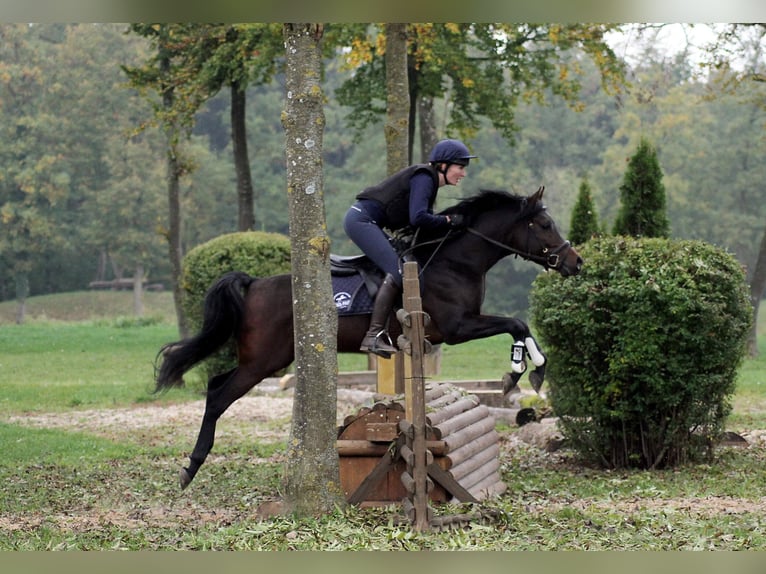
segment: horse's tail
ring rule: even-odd
[[[208,291],[205,296],[203,312],[203,323],[199,332],[194,336],[164,345],[159,351],[155,360],[155,370],[156,392],[183,385],[183,374],[212,354],[226,343],[230,337],[239,331],[245,309],[245,303],[243,292],[256,279],[243,272],[230,272],[221,277]]]

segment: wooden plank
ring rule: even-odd
[[[426,405],[428,410],[437,410],[441,409],[450,404],[462,398],[464,395],[463,393],[457,390],[453,390],[452,392],[446,393],[432,400],[428,401]]]
[[[409,466],[414,467],[416,460],[415,453],[405,444],[403,444],[400,451],[400,454],[402,458]],[[425,456],[426,466],[432,463],[434,459],[432,453],[426,449]]]
[[[383,455],[390,450],[391,445],[378,443],[366,440],[353,440],[341,439],[336,441],[336,446],[339,456],[346,457],[362,456],[366,457],[370,456],[374,457],[378,457]],[[444,457],[447,453],[447,449],[444,441],[436,441],[426,440],[426,447],[435,457]]]
[[[390,445],[386,444],[374,443],[367,440],[338,440],[336,443],[336,449],[340,457],[379,457],[384,455],[390,450]]]
[[[438,439],[442,439],[449,435],[454,433],[490,417],[489,410],[485,405],[479,405],[477,400],[477,405],[473,408],[452,417],[434,426],[434,438]],[[492,419],[492,428],[494,428],[494,419]]]
[[[397,422],[370,422],[365,424],[365,439],[369,441],[390,442],[396,439],[398,435],[398,426]]]
[[[451,473],[444,470],[436,464],[432,464],[428,466],[428,474],[446,490],[461,502],[477,502],[477,499],[457,481],[452,477]]]
[[[455,449],[488,433],[494,431],[495,425],[494,417],[486,417],[469,426],[452,433],[443,439],[447,445],[451,450]]]
[[[414,494],[416,489],[415,485],[415,481],[409,471],[405,471],[400,476],[402,484],[407,493],[412,497]]]
[[[501,464],[497,458],[493,458],[472,472],[466,475],[459,480],[459,483],[467,489],[471,489],[475,485],[480,483],[489,476],[496,476]]]
[[[503,386],[503,383],[501,379],[492,379],[490,380],[484,379],[478,380],[459,380],[449,381],[449,384],[460,388],[469,391],[477,390],[481,389],[486,390],[502,390]]]
[[[355,505],[369,499],[372,491],[387,475],[393,464],[393,459],[389,456],[383,456],[368,475],[362,481],[356,489],[347,499],[349,503]]]
[[[424,398],[426,403],[429,403],[437,399],[450,392],[450,386],[446,384],[440,383],[431,383],[426,389],[424,386]]]
[[[496,442],[483,450],[475,452],[472,456],[460,464],[453,466],[449,469],[454,478],[459,481],[464,477],[499,456],[500,452],[499,444]]]
[[[473,409],[479,405],[478,399],[474,396],[467,396],[459,399],[437,410],[428,413],[427,420],[432,426],[436,426],[450,418],[454,417],[467,411]],[[434,408],[432,404],[428,404],[429,408]]]
[[[477,437],[470,441],[467,441],[453,448],[449,449],[447,456],[452,467],[456,466],[473,456],[477,452],[479,452],[489,447],[493,444],[498,442],[500,436],[493,430]]]

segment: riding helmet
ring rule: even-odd
[[[460,141],[455,139],[445,139],[438,142],[431,151],[428,162],[433,163],[456,163],[462,165],[468,165],[470,159],[478,157],[476,155],[472,155],[466,145]]]

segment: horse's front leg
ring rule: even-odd
[[[440,323],[439,327],[444,341],[452,345],[505,333],[510,334],[514,341],[522,344],[525,351],[535,368],[529,375],[530,383],[535,391],[539,392],[544,381],[547,358],[532,334],[527,323],[519,319],[515,318],[486,315],[464,315],[458,318],[453,315]],[[522,366],[515,368],[504,386],[504,393],[509,392],[515,385],[526,370],[526,366],[522,362]]]

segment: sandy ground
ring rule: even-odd
[[[6,417],[5,422],[39,428],[54,428],[83,431],[107,438],[119,439],[129,433],[135,441],[144,436],[155,444],[163,444],[184,448],[192,448],[204,410],[204,400],[164,406],[150,405],[125,408],[85,410]],[[220,419],[216,436],[221,442],[232,432],[240,439],[267,441],[286,439],[289,435],[293,401],[291,389],[283,390],[276,385],[265,385],[235,403]],[[690,497],[673,500],[641,498],[631,502],[618,502],[619,509],[627,513],[641,511],[681,512],[703,516],[725,513],[766,512],[766,497],[746,499],[730,497]],[[233,519],[225,509],[207,515],[200,509],[178,507],[174,509],[157,509],[154,515],[150,509],[140,515],[122,515],[116,510],[109,516],[99,515],[59,516],[62,528],[71,525],[76,529],[88,528],[88,524],[114,523],[122,526],[156,524],[171,524],[179,518],[175,513],[182,513],[186,519],[196,512],[194,520],[224,522]],[[338,389],[338,422],[381,399],[372,392],[358,389]],[[536,450],[534,457],[557,457],[557,453],[548,453],[534,446],[535,441],[519,431],[502,438],[501,447],[504,451],[521,448]],[[34,521],[50,521],[52,517],[30,516],[23,519],[0,515],[0,529],[35,528]],[[741,448],[766,448],[766,430],[756,430],[742,435],[748,441]],[[561,502],[542,500],[529,502],[527,511],[532,512],[552,509]],[[588,511],[593,501],[566,501],[566,505]],[[164,428],[169,432],[157,432]]]

